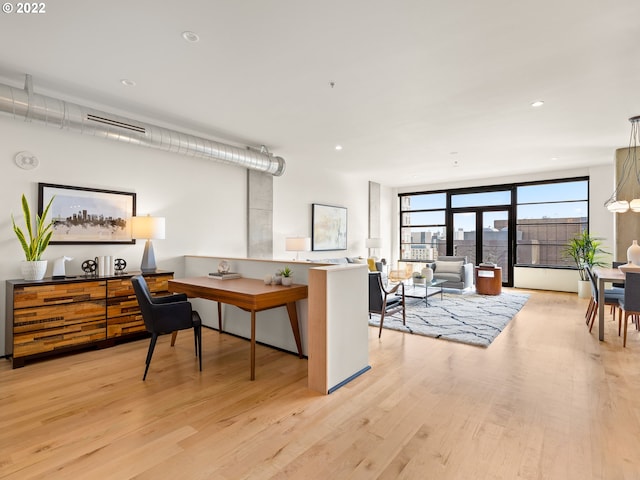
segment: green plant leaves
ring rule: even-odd
[[[54,198],[53,196],[43,211],[42,215],[35,215],[35,228],[32,227],[31,211],[25,195],[23,194],[21,199],[21,203],[28,239],[22,229],[16,225],[14,216],[12,215],[12,223],[13,229],[23,249],[26,261],[35,261],[40,260],[41,256],[47,247],[51,239],[53,231],[53,220],[46,224],[44,222],[47,216]]]
[[[572,259],[578,269],[581,280],[588,280],[586,269],[587,267],[591,268],[595,266],[602,266],[606,264],[601,259],[601,255],[610,254],[601,248],[602,242],[591,236],[585,229],[568,243],[563,252],[565,256]]]

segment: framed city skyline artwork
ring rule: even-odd
[[[49,211],[48,216],[44,221],[53,220],[53,232],[50,244],[135,244],[131,231],[131,219],[136,213],[136,193],[42,183],[38,183],[38,212],[41,216],[44,207],[53,197],[53,202]]]
[[[312,251],[347,250],[347,209],[343,207],[338,207],[319,204],[312,204]]]

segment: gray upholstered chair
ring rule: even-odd
[[[591,298],[586,317],[586,322],[589,326],[589,332],[591,332],[598,310],[598,304],[599,294],[597,281],[593,273],[589,267],[587,267],[586,271],[590,281],[592,297]],[[623,295],[618,291],[613,291],[607,288],[604,293],[604,299],[605,305],[611,305],[614,321],[615,319],[615,312]]]
[[[627,272],[625,276],[625,282],[624,295],[619,301],[619,334],[622,317],[624,317],[624,324],[623,347],[626,347],[628,319],[632,315],[636,328],[640,328],[639,322],[640,314],[640,273],[634,272]]]
[[[431,266],[434,272],[434,279],[442,279],[447,281],[443,286],[444,288],[459,289],[463,290],[472,287],[474,282],[474,268],[473,264],[468,262],[466,256],[440,256]]]

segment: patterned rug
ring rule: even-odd
[[[383,328],[449,340],[479,346],[488,347],[492,342],[524,305],[529,297],[529,294],[505,293],[496,296],[480,295],[473,293],[444,293],[442,301],[439,294],[429,297],[428,308],[423,299],[406,298],[406,327],[402,323],[402,316],[400,312],[385,318]],[[368,324],[379,327],[379,315],[372,314]]]

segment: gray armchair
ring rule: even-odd
[[[431,265],[434,271],[434,279],[443,279],[447,281],[443,286],[444,288],[459,289],[463,290],[472,287],[474,282],[474,268],[473,264],[468,262],[466,256],[439,256],[437,260]]]

